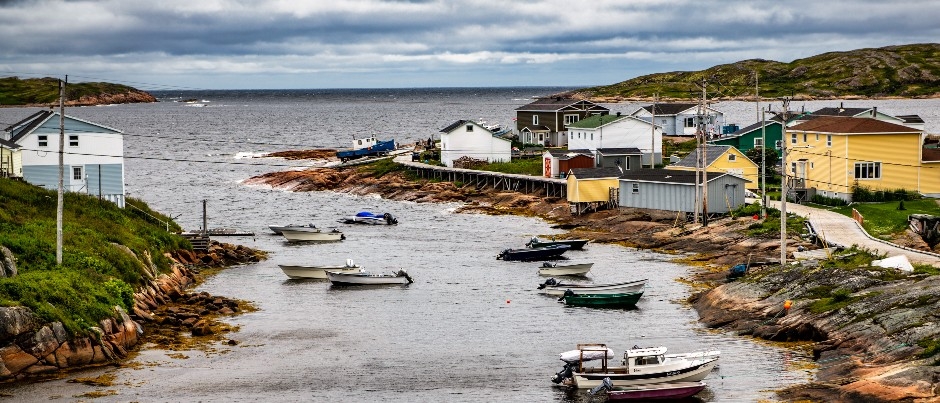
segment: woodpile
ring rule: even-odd
[[[475,169],[488,164],[488,161],[484,160],[477,159],[467,156],[463,156],[453,161],[453,168],[471,169]]]

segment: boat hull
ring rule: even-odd
[[[594,263],[582,263],[584,264],[559,265],[548,267],[544,267],[539,268],[539,274],[545,276],[559,276],[584,275],[590,271]]]
[[[612,383],[616,387],[625,387],[648,384],[684,382],[698,382],[703,380],[712,370],[717,365],[718,357],[710,357],[698,364],[675,370],[654,373],[634,374],[613,371],[603,372],[574,372],[573,377],[573,383],[578,388],[593,388],[601,385],[604,378],[610,378]]]
[[[601,308],[631,308],[636,306],[643,293],[641,290],[637,292],[618,294],[590,294],[568,295],[564,296],[564,304],[571,306]]]
[[[703,382],[685,382],[654,384],[648,384],[617,388],[607,392],[608,400],[643,400],[666,399],[679,399],[693,396],[703,390],[707,385]]]
[[[309,225],[286,225],[282,226],[274,225],[270,225],[269,228],[274,234],[278,235],[282,235],[283,230],[286,229],[300,230],[307,229],[316,228]]]
[[[557,246],[537,248],[508,249],[501,252],[497,257],[498,260],[511,261],[533,261],[557,259],[570,248],[562,244]]]
[[[310,230],[300,230],[283,228],[281,234],[288,242],[306,242],[310,241],[319,242],[340,241],[345,238],[343,234],[337,231],[323,232],[318,229]]]
[[[567,240],[545,241],[530,241],[526,246],[533,248],[544,247],[558,245],[568,245],[571,250],[582,250],[585,245],[589,242],[589,240],[581,239],[577,239],[575,240]]]
[[[641,291],[647,283],[646,279],[639,281],[615,284],[595,285],[562,284],[559,286],[548,286],[539,291],[546,294],[559,297],[563,296],[566,290],[571,290],[576,293],[591,294],[621,294]]]
[[[378,275],[362,273],[343,273],[331,271],[326,271],[326,276],[332,285],[343,286],[378,285],[402,285],[409,284],[413,281],[408,275]]]
[[[290,265],[278,265],[284,273],[287,276],[292,279],[327,279],[326,271],[331,271],[343,273],[357,273],[362,271],[361,266],[312,266]]]

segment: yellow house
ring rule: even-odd
[[[743,153],[733,146],[719,145],[707,145],[705,151],[706,160],[705,165],[706,171],[711,171],[724,172],[744,179],[748,181],[745,186],[749,189],[759,189],[759,169],[758,165],[745,156]],[[696,149],[680,161],[674,164],[664,167],[673,170],[693,171],[697,168],[698,149]]]
[[[856,184],[873,190],[891,190],[902,189],[918,192],[929,197],[940,197],[940,156],[935,151],[923,148],[925,135],[921,130],[888,122],[867,118],[845,117],[820,117],[788,128],[784,139],[787,149],[784,164],[791,179],[789,183],[797,191],[806,191],[806,198],[816,194],[851,201],[852,190]]]
[[[22,154],[19,148],[22,148],[17,144],[0,138],[0,177],[22,177]]]
[[[608,168],[573,168],[569,170],[567,177],[567,199],[572,208],[572,212],[579,213],[589,210],[596,210],[600,207],[610,205],[616,206],[619,186],[619,177],[624,173],[619,167],[610,167]]]

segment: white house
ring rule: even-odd
[[[448,167],[453,167],[453,161],[465,156],[476,159],[491,162],[509,162],[511,158],[511,140],[500,137],[476,122],[467,120],[459,120],[441,130],[441,162]]]
[[[632,116],[618,115],[595,115],[568,125],[568,141],[569,149],[587,149],[596,155],[598,149],[620,149],[635,148],[643,153],[642,165],[649,165],[651,154],[655,164],[662,164],[662,128],[653,125],[648,121]]]
[[[696,134],[697,128],[696,118],[698,114],[699,105],[694,103],[671,103],[667,104],[655,104],[655,111],[651,105],[639,108],[630,115],[646,120],[650,120],[655,112],[655,123],[662,128],[664,135],[671,136],[692,136]],[[709,135],[718,135],[724,122],[724,113],[706,106],[706,130]]]
[[[113,202],[124,208],[125,197],[123,153],[123,133],[115,129],[66,115],[64,121],[64,186],[66,191],[87,193]],[[50,110],[45,110],[36,113],[6,128],[4,135],[6,139],[20,146],[22,163],[22,177],[29,183],[49,189],[58,189],[58,159],[60,131],[60,113]]]

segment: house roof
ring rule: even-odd
[[[598,148],[597,151],[599,154],[608,155],[642,155],[642,152],[638,148],[633,147],[629,148]]]
[[[17,142],[24,137],[49,120],[60,114],[58,112],[50,110],[45,110],[36,113],[6,128],[5,131],[12,133],[10,141]],[[65,119],[80,122],[106,130],[115,133],[122,133],[121,131],[113,128],[64,114]]]
[[[730,149],[733,147],[724,145],[706,145],[705,155],[706,159],[705,164],[707,167]],[[697,167],[698,149],[695,149],[680,161],[671,166],[690,167]]]
[[[853,134],[880,133],[921,133],[922,131],[905,126],[870,118],[839,117],[833,116],[826,116],[810,120],[791,127],[787,131],[808,131],[824,133]]]
[[[524,126],[521,130],[521,131],[538,132],[550,132],[550,130],[547,126],[543,125],[534,125],[532,126]]]
[[[518,111],[556,111],[575,104],[580,103],[590,106],[590,109],[597,110],[608,110],[610,109],[594,104],[593,102],[585,100],[579,100],[571,98],[559,97],[546,97],[542,98],[538,98],[532,102],[515,109]]]
[[[818,110],[812,113],[811,115],[819,117],[826,116],[834,116],[853,117],[863,113],[870,112],[873,108],[855,108],[833,107],[826,107]]]
[[[915,123],[925,123],[923,119],[918,115],[914,114],[916,115],[900,115],[894,116],[899,119],[900,119],[906,123],[910,124]]]
[[[442,130],[440,132],[444,133],[448,133],[459,127],[460,127],[468,123],[472,123],[478,126],[480,126],[474,122],[467,120],[459,120],[441,129]]]
[[[616,178],[623,176],[623,171],[617,167],[602,167],[600,168],[573,168],[570,170],[571,174],[577,178],[582,179]]]
[[[656,104],[655,111],[657,116],[671,115],[675,115],[690,109],[699,106],[695,103],[666,103],[664,104]],[[652,105],[640,107],[648,112],[652,113]]]
[[[589,150],[548,150],[547,152],[552,156],[561,160],[565,160],[573,158],[579,156],[584,156],[594,158]]]
[[[16,149],[21,147],[17,144],[7,140],[1,139],[0,140],[0,147],[6,148],[9,149]]]
[[[630,180],[648,182],[685,184],[691,185],[696,183],[696,171],[660,169],[643,169],[641,170],[633,170],[629,171],[620,177],[621,180]],[[728,174],[724,172],[708,171],[707,176],[709,182]]]
[[[720,139],[724,139],[742,136],[742,135],[747,134],[755,130],[761,129],[762,125],[766,125],[768,127],[772,125],[781,125],[781,122],[777,120],[769,120],[766,122],[757,122],[745,127],[738,130],[726,136],[721,137]]]
[[[616,121],[627,118],[627,116],[621,115],[594,115],[573,123],[566,126],[569,128],[581,128],[590,129],[597,128]]]

